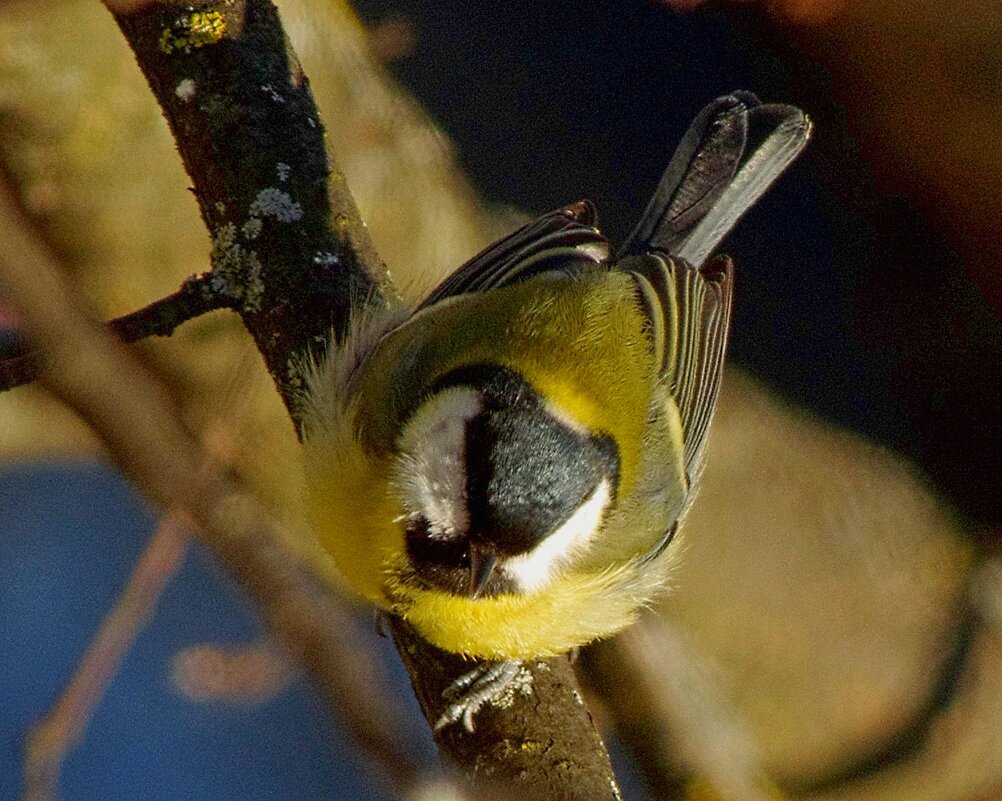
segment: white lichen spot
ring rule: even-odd
[[[238,301],[245,311],[259,311],[265,287],[260,276],[263,268],[254,251],[248,251],[237,242],[237,232],[235,224],[228,223],[218,228],[213,238],[212,257],[212,277],[211,284],[214,290],[228,295]]]
[[[284,183],[288,178],[291,172],[291,167],[287,164],[283,162],[276,163],[276,173],[279,181]]]
[[[497,708],[508,708],[513,705],[517,694],[528,696],[532,694],[533,677],[531,672],[525,665],[520,665],[518,670],[512,678],[497,695],[490,699],[490,704]]]
[[[577,689],[572,689],[572,696],[575,702],[580,706],[584,706],[584,700],[580,693]]]
[[[614,777],[611,777],[609,781],[610,788],[613,794],[613,797],[618,801],[622,801],[623,797]]]
[[[329,251],[317,251],[313,258],[313,263],[319,267],[330,268],[338,265],[339,261],[339,257],[335,254]]]
[[[316,129],[317,125],[316,121],[311,117],[307,118],[307,122],[310,127]]]
[[[241,231],[245,239],[250,240],[256,239],[260,234],[263,227],[263,223],[261,219],[257,217],[250,217],[244,224],[241,229]]]
[[[190,78],[184,78],[175,86],[175,94],[181,101],[186,103],[193,99],[197,92],[195,81]]]
[[[212,291],[217,294],[222,293],[227,290],[227,285],[225,279],[219,273],[213,272],[210,279],[209,284]]]
[[[287,223],[297,221],[302,218],[303,214],[300,204],[292,200],[291,196],[274,187],[269,187],[260,191],[251,205],[249,212],[250,216],[263,217],[269,216],[274,217],[277,221]]]
[[[262,91],[269,95],[271,100],[278,103],[285,103],[285,98],[270,84],[265,84],[260,87]]]
[[[240,248],[236,243],[236,226],[232,223],[227,223],[217,228],[213,238],[212,258],[215,273],[219,275],[222,271],[223,275],[231,265],[234,250]]]

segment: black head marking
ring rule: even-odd
[[[515,591],[515,585],[500,571],[491,570],[486,577],[477,574],[483,571],[482,565],[474,565],[477,555],[470,547],[468,538],[444,539],[430,536],[427,521],[417,520],[408,525],[405,536],[408,557],[415,570],[412,580],[427,589],[442,589],[457,595],[470,595],[489,596]],[[477,585],[471,588],[471,580]]]
[[[534,388],[514,370],[496,365],[477,365],[453,372],[440,382],[444,386],[456,384],[472,386],[482,393],[486,408],[467,423],[466,454],[468,508],[470,515],[470,536],[493,546],[501,556],[513,556],[530,550],[568,519],[605,478],[615,487],[619,461],[614,441],[607,437],[575,429],[551,414]]]
[[[518,590],[503,570],[495,570],[505,559],[529,552],[567,521],[606,479],[614,499],[619,475],[619,451],[611,437],[579,429],[551,413],[535,389],[513,369],[493,364],[478,364],[456,369],[429,386],[427,397],[456,386],[474,389],[482,399],[482,410],[466,422],[464,446],[465,498],[468,526],[450,535],[432,535],[426,521],[413,520],[406,531],[406,550],[421,583],[461,595],[488,596]]]

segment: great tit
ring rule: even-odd
[[[788,105],[762,104],[752,93],[739,91],[715,100],[698,115],[673,157],[638,225],[615,255],[598,227],[594,206],[584,200],[549,213],[487,248],[453,273],[415,307],[371,310],[359,314],[349,334],[311,371],[304,395],[304,441],[309,513],[315,531],[347,586],[383,610],[403,618],[431,643],[452,652],[500,662],[444,713],[444,724],[462,717],[469,728],[476,708],[512,675],[514,660],[556,655],[623,629],[665,587],[675,550],[669,546],[696,491],[721,378],[731,310],[733,267],[727,256],[708,259],[718,242],[806,145],[812,126],[804,113]]]

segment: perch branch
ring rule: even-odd
[[[528,673],[524,687],[511,690],[510,705],[487,705],[477,713],[475,732],[467,732],[457,724],[436,732],[436,743],[476,793],[492,798],[519,798],[528,801],[608,801],[621,798],[606,750],[580,693],[568,658],[529,661],[524,665]],[[391,632],[407,668],[424,715],[433,726],[443,712],[442,692],[459,676],[468,671],[471,664],[462,657],[431,647],[401,620],[390,620]]]

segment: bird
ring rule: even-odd
[[[472,732],[477,711],[513,681],[524,660],[558,655],[622,630],[665,588],[678,557],[672,542],[697,492],[723,370],[733,298],[734,268],[730,258],[713,254],[722,239],[806,146],[812,121],[796,106],[761,102],[752,92],[736,91],[714,100],[699,113],[682,139],[637,226],[616,251],[600,230],[595,205],[583,199],[546,214],[486,248],[452,273],[418,303],[364,307],[351,322],[349,332],[308,370],[301,401],[308,516],[344,587],[405,622],[440,649],[478,659],[477,666],[448,689],[438,728],[460,721]]]

